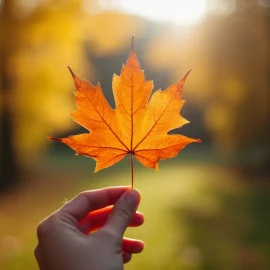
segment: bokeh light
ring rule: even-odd
[[[67,65],[79,76],[95,84],[99,82],[110,105],[115,106],[112,91],[112,73],[118,74],[129,53],[131,35],[135,33],[135,50],[147,80],[154,80],[155,89],[164,89],[181,79],[188,69],[193,69],[186,82],[182,97],[187,101],[180,113],[191,123],[171,132],[202,139],[202,143],[186,147],[176,158],[160,161],[158,173],[135,163],[135,187],[141,191],[142,201],[139,210],[144,213],[146,222],[142,227],[128,230],[127,237],[143,239],[146,245],[144,252],[133,257],[125,269],[158,270],[168,269],[191,270],[213,270],[220,269],[241,270],[270,270],[270,211],[270,140],[269,118],[270,114],[270,0],[265,0],[148,0],[0,0],[0,270],[38,269],[32,252],[37,244],[36,225],[45,217],[63,205],[64,201],[87,189],[95,189],[113,185],[130,185],[130,163],[125,159],[116,165],[94,174],[95,161],[76,155],[66,146],[47,140],[47,136],[61,137],[86,131],[72,120],[70,116],[76,106],[74,102],[74,85],[68,70]]]
[[[149,1],[143,1],[141,0],[137,1],[127,0],[119,1],[120,10],[141,16],[151,20],[158,21],[167,21],[179,24],[183,24],[187,25],[189,24],[198,23],[204,16],[206,12],[207,4],[207,0],[191,0],[187,1],[185,0],[181,0],[177,1],[173,0],[161,1],[163,0]]]

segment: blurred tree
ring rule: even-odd
[[[1,3],[0,15],[1,25],[0,32],[1,60],[0,64],[1,80],[1,93],[0,114],[1,124],[0,189],[10,186],[22,175],[17,168],[33,164],[39,153],[46,143],[46,136],[54,131],[61,131],[72,123],[70,119],[64,116],[70,113],[74,105],[70,95],[63,95],[66,91],[70,91],[72,82],[66,68],[68,64],[82,75],[86,72],[78,69],[83,65],[83,45],[79,42],[82,34],[80,30],[80,1],[75,0],[66,2],[62,1],[32,1],[8,0]]]
[[[8,63],[11,56],[16,50],[16,42],[12,42],[14,39],[14,34],[16,37],[16,27],[14,27],[14,23],[12,15],[12,6],[14,1],[12,0],[2,4],[0,21],[1,20],[0,27],[1,25],[0,46],[0,84],[0,120],[1,118],[0,127],[0,190],[5,189],[10,183],[14,183],[16,180],[16,175],[18,167],[17,162],[15,155],[15,151],[13,142],[12,137],[14,129],[13,124],[12,126],[13,120],[12,115],[11,108],[8,103],[8,96],[10,95],[13,88],[13,79],[9,67]]]
[[[193,110],[199,110],[204,116],[204,123],[220,154],[224,155],[237,162],[255,166],[265,166],[269,161],[270,153],[269,134],[270,136],[269,121],[270,109],[269,105],[270,95],[269,89],[270,55],[269,47],[270,41],[269,31],[270,19],[270,9],[259,5],[254,1],[237,0],[234,9],[224,16],[211,14],[202,24],[193,27],[192,31],[184,27],[176,27],[165,30],[163,34],[157,35],[154,42],[148,47],[148,56],[149,62],[175,71],[172,75],[174,81],[178,80],[188,68],[193,67],[195,71],[191,73],[192,79],[187,81],[187,89],[184,93],[190,103],[192,99],[197,104],[193,104]]]
[[[89,1],[73,0],[68,2],[60,0],[52,1],[35,0],[31,1],[15,0],[2,0],[0,7],[0,37],[1,55],[0,70],[1,74],[0,107],[1,134],[0,149],[0,189],[10,186],[24,174],[19,168],[26,169],[34,165],[40,155],[41,151],[47,144],[46,136],[62,132],[75,123],[68,116],[75,106],[72,93],[73,85],[71,77],[65,66],[69,65],[78,74],[82,77],[89,77],[89,70],[93,72],[90,65],[85,61],[95,59],[98,55],[111,54],[128,43],[132,33],[139,33],[142,26],[139,19],[115,12],[102,13],[93,15],[96,11],[95,7],[99,1],[93,0]],[[86,58],[86,46],[93,58]],[[91,11],[87,13],[85,7],[86,2]],[[126,44],[123,40],[127,40]]]
[[[148,61],[146,66],[157,74],[156,87],[163,86],[171,73],[171,81],[177,81],[191,66],[197,71],[192,73],[192,80],[188,80],[184,96],[190,101],[184,109],[188,109],[190,113],[195,112],[194,119],[200,123],[198,115],[203,115],[206,124],[200,130],[207,128],[209,133],[222,153],[229,152],[231,157],[245,149],[253,148],[252,162],[257,160],[261,165],[261,156],[265,154],[269,159],[269,127],[268,123],[269,107],[267,103],[269,99],[269,71],[270,55],[268,47],[270,41],[269,32],[269,10],[254,1],[229,1],[236,4],[234,12],[231,3],[230,12],[222,15],[209,15],[205,22],[191,27],[168,24],[152,24],[137,17],[111,11],[104,13],[97,0],[74,0],[70,1],[56,0],[0,0],[0,119],[1,123],[0,152],[0,186],[4,187],[19,178],[18,167],[31,167],[46,145],[46,136],[62,132],[74,123],[67,116],[75,107],[72,96],[73,83],[65,66],[70,65],[75,72],[82,77],[86,77],[95,83],[94,71],[85,59],[98,65],[99,79],[107,72],[111,73],[112,65],[121,63],[127,60],[117,50],[126,48],[132,33],[136,33],[147,48],[145,55]],[[107,78],[104,89],[105,95],[109,96],[111,79]],[[137,56],[144,55],[142,48],[136,46]],[[196,122],[190,128],[200,127]],[[87,75],[87,71],[91,72],[92,79]],[[195,135],[200,137],[197,131],[193,130]],[[110,63],[104,64],[106,58]],[[165,78],[159,75],[161,71]]]

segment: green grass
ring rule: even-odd
[[[129,228],[125,236],[142,239],[145,243],[145,249],[143,253],[135,256],[126,268],[130,270],[147,269],[192,269],[196,270],[227,269],[231,270],[248,269],[270,269],[268,254],[270,243],[268,232],[270,216],[266,210],[270,206],[269,195],[269,188],[251,186],[242,180],[240,176],[222,168],[222,167],[191,163],[190,160],[180,163],[180,159],[161,162],[159,173],[136,164],[135,175],[135,186],[142,193],[142,200],[139,210],[145,214],[145,224],[139,228]],[[127,160],[109,169],[93,174],[93,164],[87,158],[77,157],[73,159],[62,160],[58,159],[44,165],[40,169],[41,178],[32,180],[14,194],[1,199],[0,215],[1,219],[0,226],[1,233],[0,250],[0,268],[4,270],[37,269],[33,254],[36,243],[36,226],[41,219],[62,205],[65,199],[69,199],[82,190],[117,185],[130,185],[130,172]],[[74,162],[81,165],[75,167]],[[250,264],[253,268],[245,266]]]

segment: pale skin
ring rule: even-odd
[[[35,250],[35,254],[40,270],[119,270],[123,269],[123,264],[130,261],[133,253],[140,253],[144,247],[143,241],[123,237],[125,231],[128,226],[139,226],[143,223],[144,219],[143,215],[136,211],[140,201],[140,195],[137,190],[132,190],[128,187],[110,187],[108,188],[82,192],[58,210],[50,215],[40,223],[37,230],[38,238],[38,244]]]

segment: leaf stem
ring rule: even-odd
[[[130,153],[130,157],[131,167],[131,183],[132,183],[131,187],[133,190],[134,186],[134,166],[133,155],[134,154]]]

